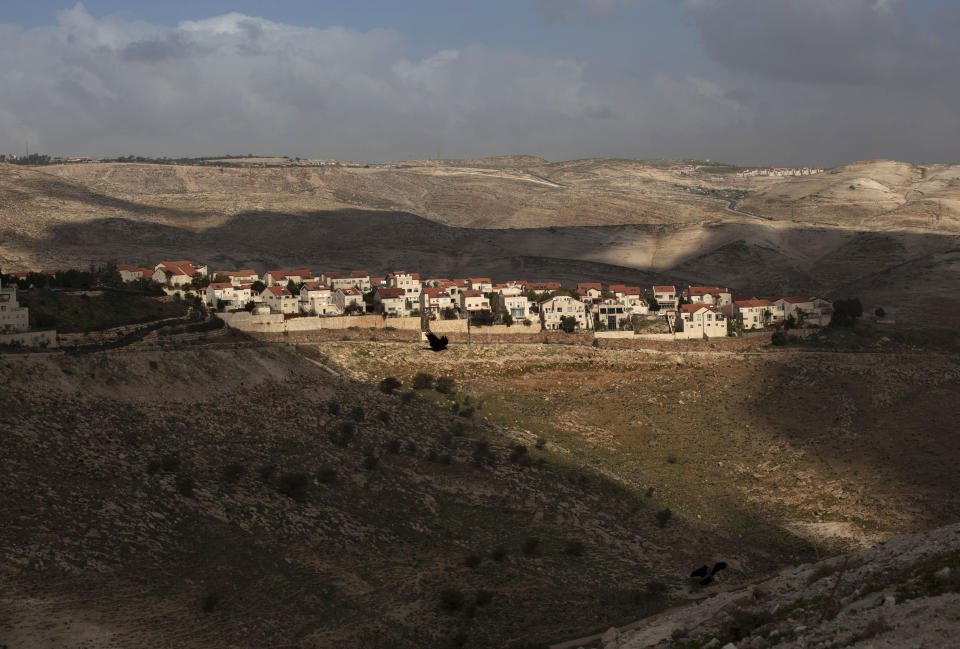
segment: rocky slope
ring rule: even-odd
[[[782,565],[782,554],[809,553],[808,546],[750,548],[684,520],[657,523],[658,501],[566,464],[532,445],[518,451],[515,440],[484,419],[484,405],[471,402],[472,417],[455,415],[430,398],[431,390],[404,399],[332,374],[284,346],[252,346],[0,359],[0,428],[3,444],[0,490],[0,644],[12,647],[373,647],[520,646],[629,620],[664,608],[683,594],[672,589],[676,566],[715,550],[738,559],[741,577]]]
[[[955,647],[960,621],[960,523],[923,533],[896,537],[873,548],[819,562],[788,569],[748,587],[727,590],[693,604],[647,619],[627,629],[613,629],[589,644],[607,649],[698,648],[736,649],[873,648],[932,648]]]

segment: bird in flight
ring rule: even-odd
[[[445,350],[448,344],[448,339],[445,335],[439,338],[431,332],[427,332],[427,337],[431,351],[438,352]]]

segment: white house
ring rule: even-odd
[[[577,292],[581,300],[586,303],[597,303],[602,297],[602,285],[599,283],[578,283],[577,288]]]
[[[128,282],[135,281],[141,279],[152,279],[154,273],[151,269],[126,265],[118,265],[117,269],[123,281]]]
[[[421,312],[439,312],[455,306],[454,298],[445,289],[432,287],[422,289],[420,297],[420,304]]]
[[[194,275],[198,272],[202,277],[207,275],[207,266],[195,266],[189,261],[182,260],[180,261],[165,261],[161,262],[155,266],[153,279],[160,283],[176,287],[184,286],[190,283]]]
[[[696,339],[722,337],[727,336],[727,319],[716,306],[699,303],[681,305],[678,311],[678,317],[675,338]]]
[[[490,305],[489,300],[481,290],[463,290],[459,296],[459,306],[462,311],[471,312],[486,310],[490,310]]]
[[[775,324],[783,319],[784,308],[764,299],[733,301],[733,313],[740,321],[744,329],[759,329]]]
[[[298,285],[309,281],[313,281],[313,275],[311,271],[306,269],[285,270],[268,270],[263,277],[263,283],[267,286],[281,285],[285,286],[291,281]]]
[[[826,326],[830,321],[833,310],[832,303],[825,299],[812,296],[791,296],[775,298],[772,302],[783,310],[783,317],[787,318],[793,315],[798,326],[807,325]]]
[[[223,300],[225,310],[240,309],[245,307],[247,303],[252,300],[252,292],[249,286],[235,286],[230,283],[225,282],[221,283],[212,283],[207,286],[206,291],[206,304],[211,307],[216,307]]]
[[[674,286],[667,286],[663,285],[659,286],[656,285],[652,287],[652,291],[654,298],[659,305],[661,310],[676,309],[678,303],[676,289]]]
[[[315,281],[308,282],[301,287],[299,297],[301,312],[310,315],[338,315],[343,312],[336,304],[333,298],[333,291],[322,282]]]
[[[614,295],[616,300],[622,304],[635,314],[645,315],[650,311],[644,295],[644,291],[640,286],[612,285],[608,288]]]
[[[583,329],[590,329],[590,321],[584,304],[570,296],[559,295],[539,303],[540,318],[543,328],[549,330],[561,329],[561,317],[574,317],[577,322],[577,327]]]
[[[354,271],[346,275],[338,273],[325,273],[324,276],[328,286],[332,289],[347,289],[356,288],[363,292],[368,292],[371,287],[371,279],[368,271]]]
[[[265,288],[260,295],[261,300],[268,306],[273,313],[291,314],[295,314],[299,312],[299,301],[298,297],[292,294],[285,286],[273,285]]]
[[[519,322],[525,320],[530,319],[530,305],[527,297],[519,294],[512,294],[512,291],[502,290],[499,295],[499,300],[500,306],[505,312],[510,314],[514,321]]]
[[[19,306],[17,295],[17,290],[15,286],[3,287],[1,279],[0,282],[0,333],[19,332],[29,330],[29,317],[27,308]]]
[[[407,298],[413,301],[419,301],[420,294],[422,287],[419,274],[415,273],[407,273],[404,271],[395,271],[387,275],[387,287],[399,288],[403,290]]]
[[[493,287],[493,284],[490,278],[469,278],[470,285],[469,288],[476,291],[484,292],[484,293],[492,291]]]
[[[611,299],[606,299],[594,305],[593,309],[599,320],[606,329],[611,330],[616,330],[620,328],[625,320],[630,320],[631,312],[621,302]]]
[[[375,290],[374,297],[374,302],[378,313],[383,313],[389,316],[401,317],[409,315],[411,309],[408,308],[408,299],[404,289],[397,287],[379,287]]]
[[[338,307],[341,313],[345,312],[351,306],[356,305],[360,307],[361,314],[365,311],[365,304],[363,298],[363,294],[358,290],[354,288],[340,288],[336,289],[332,289],[332,296],[334,304]]]
[[[219,270],[214,272],[211,276],[215,279],[219,277],[226,278],[232,285],[251,284],[260,280],[260,276],[252,269],[242,269],[244,270],[231,271]]]
[[[690,286],[683,291],[683,295],[691,303],[695,303],[710,304],[719,306],[723,306],[732,302],[732,295],[729,289],[715,286]]]

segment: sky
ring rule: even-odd
[[[527,154],[557,160],[597,157],[710,159],[747,165],[836,166],[863,159],[887,158],[918,162],[960,162],[960,6],[953,0],[184,0],[88,0],[81,4],[51,0],[2,0],[0,14],[0,153],[36,152],[69,156],[148,156],[273,155],[365,161]]]

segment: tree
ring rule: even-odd
[[[577,320],[574,316],[562,316],[560,319],[560,326],[563,331],[567,333],[571,333],[575,331],[579,324]]]
[[[646,291],[644,298],[648,305],[649,310],[655,312],[660,310],[660,306],[658,302],[652,293]]]
[[[503,323],[507,326],[511,326],[513,323],[513,318],[511,314],[507,312],[503,314]]]
[[[252,291],[258,294],[263,292],[266,288],[266,284],[260,280],[256,280],[251,286]]]
[[[202,274],[198,271],[192,275],[190,285],[198,289],[206,288],[210,283],[210,278]]]
[[[772,315],[772,313],[769,309],[765,309],[762,315],[763,326],[765,327],[769,326],[770,319]]]
[[[364,306],[360,304],[354,303],[350,303],[344,310],[344,315],[360,314],[364,313]]]
[[[220,274],[216,274],[213,279],[213,283],[231,283],[230,277]]]
[[[859,298],[835,300],[833,307],[833,312],[831,316],[830,326],[835,327],[855,327],[856,319],[861,316],[863,312],[863,308]]]
[[[877,307],[875,310],[875,316],[879,318],[881,318],[885,317],[886,313],[883,307]]]
[[[291,279],[290,278],[286,287],[289,292],[293,295],[299,295],[300,291],[300,286]]]

